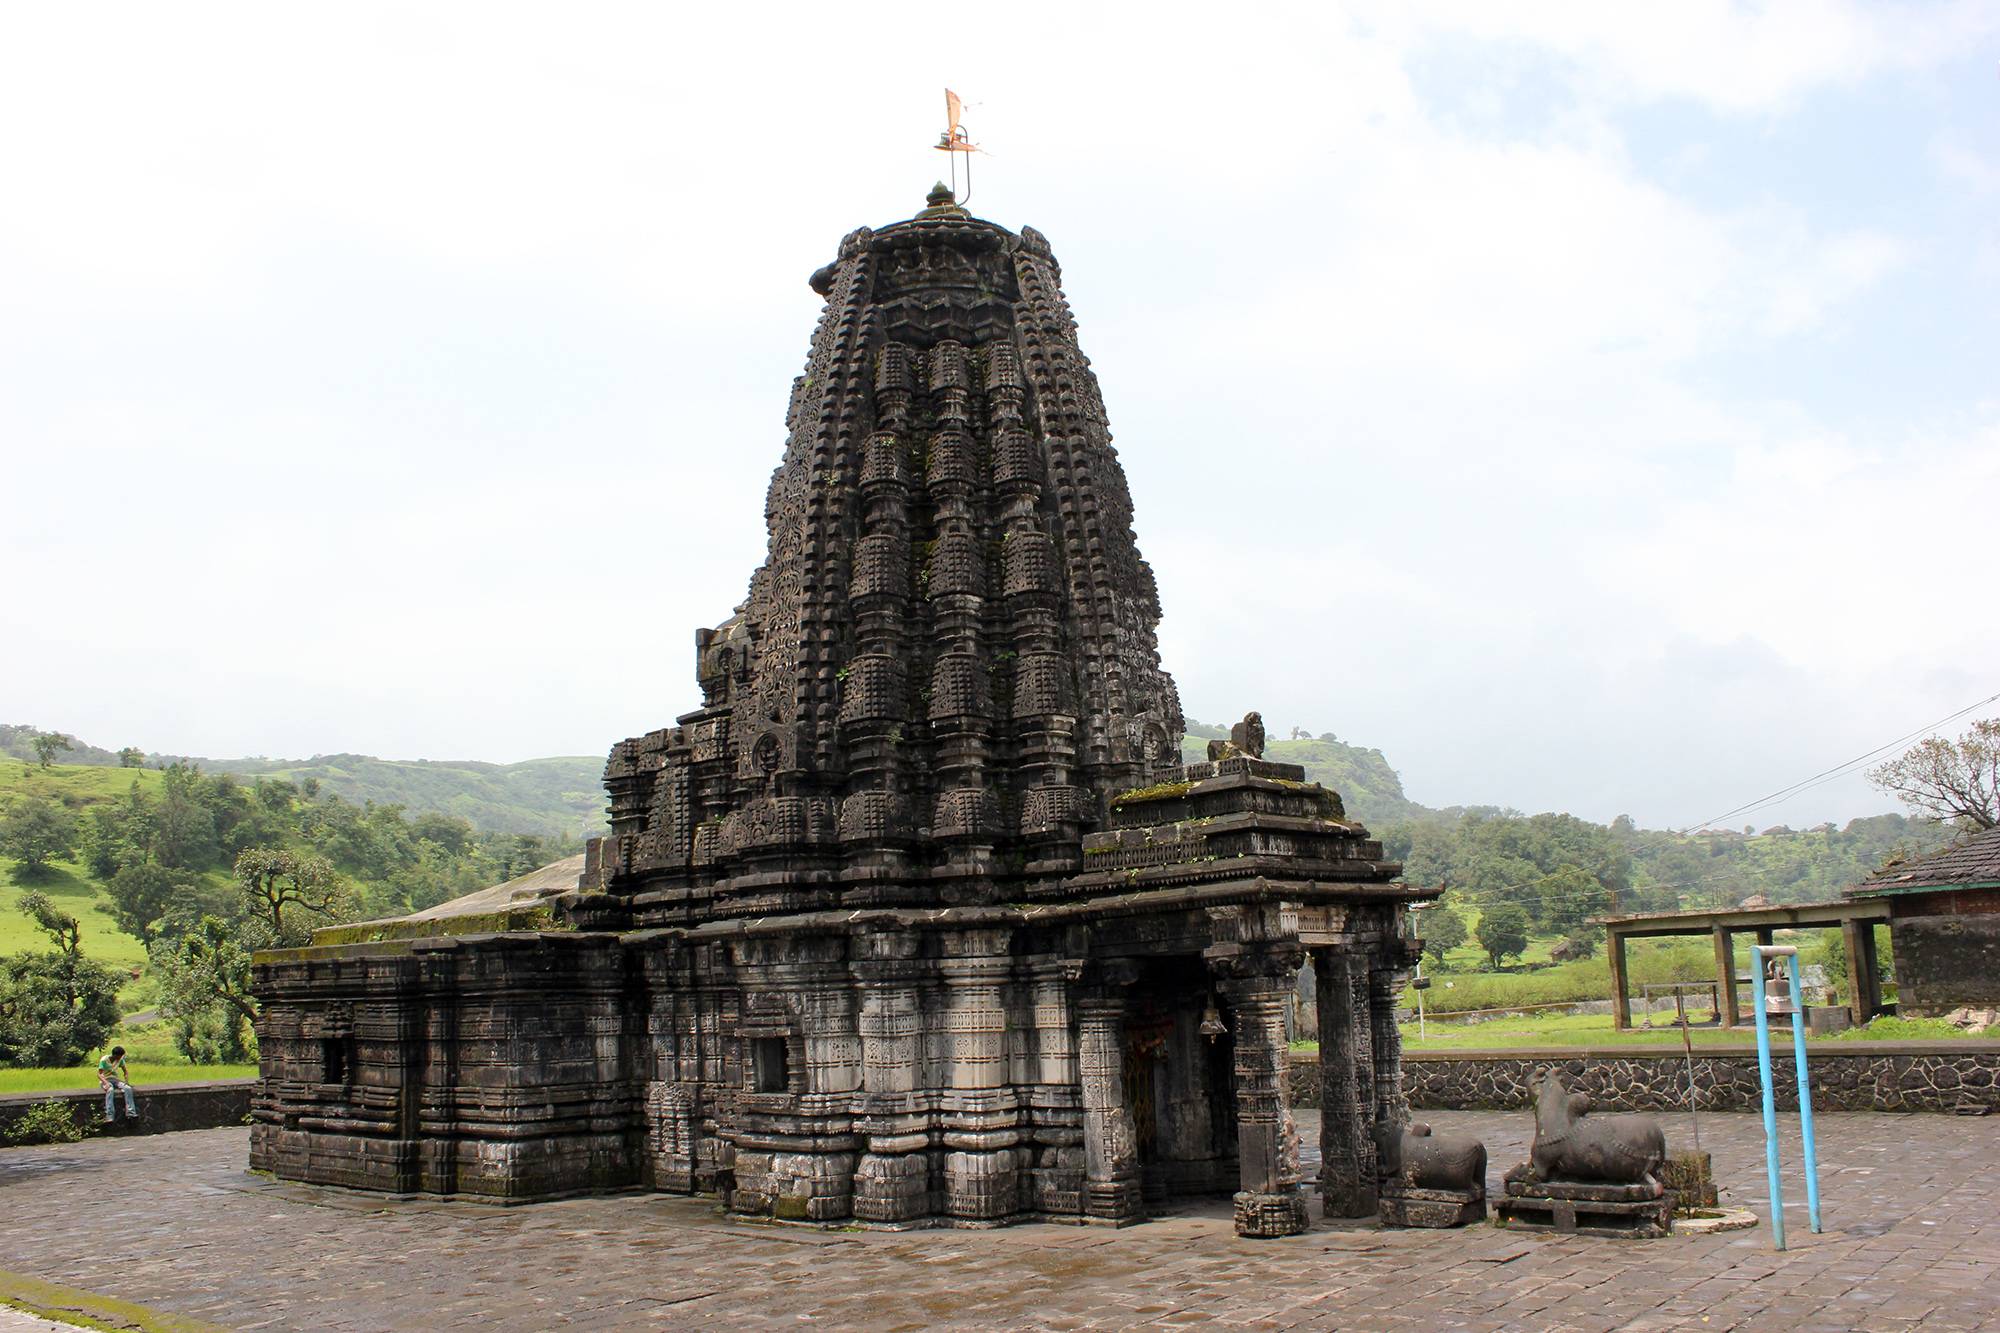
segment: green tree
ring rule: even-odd
[[[543,841],[539,836],[523,834],[515,838],[513,847],[507,856],[503,879],[512,879],[529,873],[549,863]]]
[[[117,753],[118,760],[122,768],[134,769],[143,767],[146,753],[137,747],[128,746],[120,749]]]
[[[119,1021],[117,972],[82,956],[78,920],[56,908],[45,895],[32,892],[22,897],[19,906],[56,945],[48,953],[15,955],[0,965],[0,1064],[53,1067],[72,1065],[103,1042]]]
[[[195,885],[195,877],[191,872],[167,868],[148,858],[124,865],[105,883],[106,890],[112,901],[113,914],[121,929],[142,939],[151,939],[158,931],[160,923],[178,899]]]
[[[47,732],[36,735],[31,743],[41,768],[46,769],[52,766],[57,758],[75,748],[73,738],[58,732]]]
[[[206,914],[181,936],[156,940],[149,953],[160,984],[160,1011],[176,1028],[176,1044],[191,1061],[201,1064],[244,1059],[258,1009],[250,989],[252,948],[226,920]],[[262,923],[251,922],[252,934],[263,931]]]
[[[1498,971],[1506,957],[1521,955],[1527,947],[1529,922],[1527,913],[1518,903],[1504,902],[1483,908],[1476,933],[1478,944],[1487,953],[1494,969]]]
[[[120,1020],[117,994],[120,977],[111,969],[75,954],[49,952],[38,954],[19,954],[0,962],[0,1063],[31,1067],[63,1067],[74,1065],[106,1040]]]
[[[202,777],[198,769],[183,763],[174,763],[166,769],[161,796],[153,817],[151,851],[160,863],[170,868],[197,869],[214,863],[217,853],[215,813],[203,798]]]
[[[1930,736],[1891,761],[1868,771],[1869,782],[1886,793],[1894,795],[1922,817],[1940,821],[1957,821],[1968,829],[1983,830],[2000,826],[2000,718],[1978,721],[1955,742]]]
[[[1609,896],[1605,888],[1595,877],[1578,865],[1565,863],[1537,882],[1536,891],[1542,905],[1541,920],[1551,930],[1562,933],[1574,931],[1590,917],[1603,914],[1609,908]]]
[[[280,848],[252,848],[242,851],[234,866],[246,913],[262,924],[269,937],[258,944],[283,947],[304,943],[314,926],[333,923],[351,906],[351,892],[326,856]]]
[[[17,903],[18,909],[32,920],[38,929],[49,936],[57,951],[69,956],[81,956],[80,924],[77,918],[60,910],[47,895],[37,892],[23,894]]]
[[[77,820],[65,807],[44,797],[31,795],[15,800],[0,823],[0,851],[20,862],[22,878],[31,880],[46,877],[48,862],[69,857],[74,851],[78,835]]]
[[[1463,944],[1469,935],[1463,918],[1449,907],[1441,904],[1422,911],[1417,918],[1422,934],[1424,955],[1430,959],[1435,967],[1443,967],[1447,953]]]
[[[1576,929],[1551,949],[1551,960],[1558,962],[1585,960],[1595,956],[1601,943],[1601,929],[1587,926]]]

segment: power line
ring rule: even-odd
[[[1876,747],[1856,758],[1797,782],[1768,795],[1677,831],[1683,836],[1697,829],[1710,827],[1733,817],[1791,797],[1845,774],[1873,760],[1884,753],[1989,704],[2000,701],[2000,692],[1996,692],[1923,727]]]

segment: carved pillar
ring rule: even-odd
[[[860,1042],[864,1115],[856,1124],[866,1135],[865,1152],[857,1163],[853,1180],[853,1216],[871,1222],[908,1222],[933,1213],[926,1149],[932,1145],[926,1118],[914,1095],[921,1079],[922,1021],[918,984],[925,966],[919,955],[922,937],[911,931],[866,931],[855,935],[851,967],[860,995],[857,1025]]]
[[[1032,1128],[1032,1160],[1025,1163],[1035,1209],[1046,1214],[1076,1216],[1084,1211],[1085,1156],[1078,1074],[1078,1043],[1070,991],[1085,969],[1081,959],[1041,957],[1029,966],[1029,1002],[1032,1024],[1027,1051],[1029,1077],[1022,1079],[1026,1121]]]
[[[1357,1039],[1362,1021],[1354,1006],[1354,985],[1350,974],[1351,956],[1343,950],[1323,949],[1313,951],[1320,1041],[1321,1107],[1321,1191],[1325,1214],[1336,1217],[1366,1217],[1376,1212],[1377,1200],[1371,1115],[1364,1108],[1358,1076],[1366,1043]]]
[[[1400,1124],[1409,1119],[1407,1102],[1402,1085],[1400,1029],[1396,1017],[1396,999],[1407,974],[1394,956],[1385,961],[1390,965],[1371,968],[1368,975],[1373,1063],[1373,1120]]]
[[[1123,996],[1111,994],[1088,997],[1079,1002],[1078,1064],[1082,1090],[1085,1161],[1084,1212],[1087,1220],[1122,1225],[1144,1219],[1144,1208],[1134,1126],[1123,1085]]]
[[[1289,1053],[1285,1017],[1303,952],[1297,940],[1297,910],[1279,906],[1211,910],[1216,942],[1204,954],[1232,1011],[1240,1189],[1234,1197],[1236,1233],[1254,1238],[1299,1234],[1311,1226],[1306,1200],[1300,1188],[1297,1134],[1290,1107]]]
[[[988,1221],[1007,1217],[1019,1210],[1019,1101],[1008,1081],[1008,1041],[1003,990],[1013,973],[1009,930],[970,930],[944,934],[941,942],[945,955],[938,967],[945,984],[944,1028],[949,1042],[948,1069],[940,1099],[943,1117],[945,1211],[952,1217]]]

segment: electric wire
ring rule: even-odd
[[[1724,820],[1797,795],[1871,762],[1887,751],[1933,732],[1938,728],[1980,708],[2000,700],[2000,692],[1996,692],[1923,727],[1880,745],[1862,755],[1783,788],[1771,794],[1679,830],[1681,834],[1713,826]]]

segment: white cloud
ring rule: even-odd
[[[1770,0],[1766,3],[1740,3],[1736,0],[1684,0],[1668,5],[1577,4],[1554,0],[1491,4],[1471,0],[1442,0],[1424,5],[1394,4],[1374,12],[1385,26],[1414,29],[1429,37],[1511,43],[1563,60],[1577,84],[1593,97],[1616,103],[1685,99],[1725,114],[1768,113],[1787,109],[1815,90],[1853,84],[1878,71],[1927,66],[2000,29],[2000,18],[1990,6],[1974,3],[1927,5],[1860,3],[1855,0]]]
[[[1166,656],[1197,716],[1265,711],[1386,748],[1427,801],[1499,800],[1693,819],[1716,778],[1696,749],[1763,727],[1774,768],[1909,722],[1886,682],[1912,682],[1922,707],[1959,687],[1893,636],[1860,633],[1849,602],[1939,623],[1956,596],[1855,538],[1890,504],[1965,503],[1993,426],[1961,404],[1929,438],[1846,422],[1841,408],[1718,384],[1736,362],[1852,336],[1856,310],[1908,278],[1918,243],[1773,196],[1738,206],[1694,198],[1636,166],[1615,117],[1631,103],[1679,99],[1762,116],[1923,58],[1978,11],[1779,6],[1260,9],[1194,27],[1146,10],[1051,9],[1009,21],[894,6],[852,32],[811,11],[713,11],[354,7],[314,20],[286,10],[22,12],[0,54],[0,118],[36,130],[0,140],[0,170],[28,203],[0,211],[0,354],[14,370],[0,413],[17,493],[78,497],[76,510],[18,505],[0,539],[7,567],[62,570],[9,588],[17,617],[60,626],[61,653],[7,666],[15,707],[99,741],[208,752],[343,749],[501,757],[601,747],[691,705],[690,631],[728,614],[761,550],[760,503],[817,305],[803,283],[851,226],[907,214],[933,172],[939,82],[974,99],[981,211],[1051,233],[1133,477],[1142,546],[1161,572]],[[1412,61],[1447,28],[1482,51],[1521,48],[1564,68],[1563,112],[1541,129],[1465,132],[1412,83]],[[1956,559],[1969,540],[1961,515],[1926,534]],[[1960,661],[1995,660],[1978,635],[1941,644]]]

